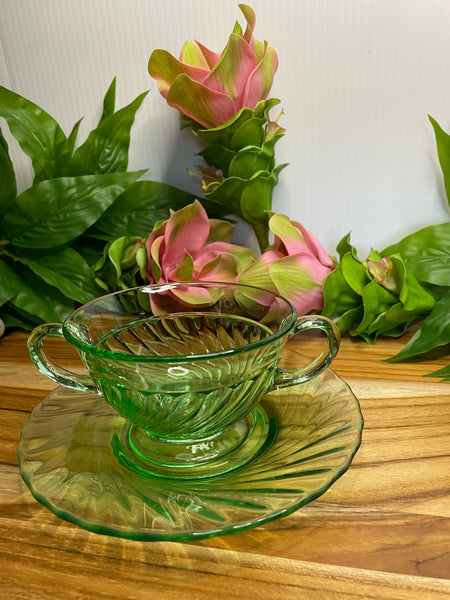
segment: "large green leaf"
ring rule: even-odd
[[[66,163],[64,174],[69,175],[82,175],[126,171],[128,164],[128,153],[130,141],[130,132],[136,113],[148,92],[144,92],[127,106],[109,115],[110,106],[104,106],[104,115],[97,128],[92,131],[85,142],[74,152],[72,159]]]
[[[99,126],[103,120],[113,114],[115,110],[116,88],[116,78],[114,77],[105,95],[103,105],[103,109],[101,117],[99,121]]]
[[[68,299],[56,288],[45,283],[41,278],[36,275],[27,266],[16,265],[16,274],[22,278],[22,285],[20,290],[8,303],[21,312],[32,316],[36,322],[59,322],[65,319],[74,308],[73,302]]]
[[[7,302],[17,294],[21,290],[23,283],[21,277],[17,274],[11,261],[4,257],[0,258],[0,306]]]
[[[424,354],[436,348],[450,344],[450,290],[436,303],[433,309],[423,322],[421,327],[413,336],[397,355],[388,359],[388,362],[399,362],[420,355]]]
[[[175,211],[195,201],[195,196],[179,189],[166,184],[153,181],[140,181],[133,184],[117,198],[116,202],[108,209],[89,231],[89,234],[110,241],[123,236],[147,237],[157,222],[169,218],[170,209]],[[201,200],[210,217],[222,218],[229,212],[220,205],[209,201]]]
[[[71,246],[75,250],[80,254],[89,266],[94,265],[99,259],[103,252],[105,244],[105,240],[101,239],[97,239],[92,237],[88,237],[88,234],[83,234],[72,243]]]
[[[79,129],[82,121],[82,119],[81,118],[80,120],[76,122],[71,131],[71,132],[68,137],[68,145],[70,149],[70,151],[72,154],[75,147]]]
[[[8,304],[0,307],[0,316],[6,328],[20,328],[25,330],[30,331],[37,325],[39,321],[31,315],[26,315],[21,311],[18,310]]]
[[[399,242],[388,247],[382,251],[381,256],[390,256],[397,253],[401,255],[409,271],[417,280],[441,286],[450,286],[450,222],[437,225],[429,226],[405,237]]]
[[[3,136],[1,129],[0,130],[0,218],[7,213],[15,198],[17,193],[16,185],[16,181],[13,164],[10,158],[7,143]]]
[[[136,172],[59,178],[45,181],[33,186],[20,195],[12,209],[3,221],[4,235],[14,246],[32,248],[48,248],[68,243],[80,235],[97,220],[125,189],[129,187],[144,171]]]
[[[71,153],[70,145],[63,131],[54,118],[35,104],[3,86],[0,86],[0,116],[5,118],[12,134],[18,141],[24,153],[28,155],[31,159],[35,175],[35,183],[58,176],[61,168],[69,160]]]
[[[450,137],[440,126],[435,119],[429,116],[430,121],[434,129],[436,140],[439,161],[442,169],[447,197],[450,205]]]
[[[82,303],[86,303],[100,295],[102,291],[95,283],[92,270],[80,254],[70,247],[62,247],[46,250],[35,251],[31,254],[26,249],[17,249],[11,257],[27,266],[38,276],[48,284],[57,288],[67,297]]]

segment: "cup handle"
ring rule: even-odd
[[[306,315],[298,318],[290,337],[302,331],[310,329],[318,329],[322,331],[326,334],[327,347],[318,356],[305,366],[291,370],[284,370],[278,367],[275,374],[273,386],[275,389],[289,386],[304,382],[318,375],[326,368],[330,365],[337,353],[340,343],[340,334],[335,324],[329,319],[325,317],[312,315]]]
[[[55,323],[48,323],[37,326],[31,333],[27,343],[30,356],[33,361],[41,372],[52,380],[64,386],[78,390],[94,393],[99,393],[90,376],[86,374],[81,374],[73,373],[59,366],[48,357],[45,352],[43,346],[43,340],[47,337],[59,337],[65,339],[63,334],[62,325]]]

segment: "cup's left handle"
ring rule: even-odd
[[[63,334],[62,325],[55,323],[48,323],[37,326],[31,333],[27,343],[30,356],[33,361],[41,372],[52,380],[64,386],[78,390],[94,393],[100,393],[88,374],[79,374],[69,371],[64,368],[59,366],[46,355],[43,346],[43,342],[46,337],[59,337],[65,339]]]

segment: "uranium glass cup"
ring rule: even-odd
[[[193,476],[220,472],[244,463],[260,451],[267,433],[269,420],[258,406],[264,395],[274,389],[300,383],[316,376],[331,363],[339,347],[339,335],[332,321],[319,316],[298,316],[292,305],[284,298],[267,290],[235,284],[194,282],[144,286],[118,292],[97,299],[77,309],[61,324],[42,324],[31,333],[28,344],[30,354],[40,371],[61,385],[103,395],[107,402],[128,423],[122,436],[116,441],[116,455],[134,470],[144,468],[165,475],[183,472]],[[279,369],[280,355],[288,338],[301,331],[317,328],[326,334],[325,350],[307,365],[291,370]],[[87,374],[72,373],[55,364],[45,353],[43,342],[46,337],[63,337],[76,348],[87,369]]]

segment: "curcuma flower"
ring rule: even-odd
[[[324,279],[335,267],[333,262],[317,239],[300,224],[281,214],[272,214],[269,221],[269,228],[275,235],[274,244],[265,251],[258,260],[242,273],[239,279],[240,283],[258,286],[280,294],[292,302],[299,315],[307,314],[312,311],[320,311],[323,306],[323,298],[322,283]]]
[[[226,207],[229,211],[251,225],[255,232],[261,251],[268,247],[268,212],[272,207],[272,194],[280,172],[286,165],[275,166],[275,144],[286,132],[276,121],[269,118],[269,111],[280,102],[276,99],[267,97],[271,88],[278,65],[277,53],[268,44],[254,39],[255,13],[248,5],[240,4],[240,8],[245,17],[247,24],[245,32],[237,22],[225,48],[221,54],[216,54],[199,43],[186,42],[178,60],[165,50],[154,50],[149,61],[149,74],[157,80],[160,91],[170,105],[177,108],[185,117],[185,124],[207,145],[199,154],[207,164],[197,168],[202,178],[202,191],[205,197]]]
[[[222,125],[231,119],[244,107],[253,109],[262,100],[266,98],[271,88],[278,63],[277,53],[267,43],[255,40],[253,34],[256,18],[253,9],[244,4],[238,5],[248,23],[244,32],[237,21],[225,48],[221,54],[213,52],[197,41],[185,43],[178,59],[163,49],[154,50],[149,60],[148,70],[151,76],[157,80],[159,90],[168,103],[206,129],[212,128]]]
[[[147,254],[148,258],[147,279],[150,283],[167,283],[181,281],[209,281],[236,282],[241,272],[249,266],[255,259],[253,252],[247,248],[229,243],[234,229],[233,225],[225,221],[210,219],[200,202],[196,201],[171,214],[168,220],[156,227],[147,239]],[[198,288],[194,288],[181,295],[177,292],[178,299],[193,304],[202,305],[211,302],[207,292]],[[207,295],[203,298],[202,292]]]

